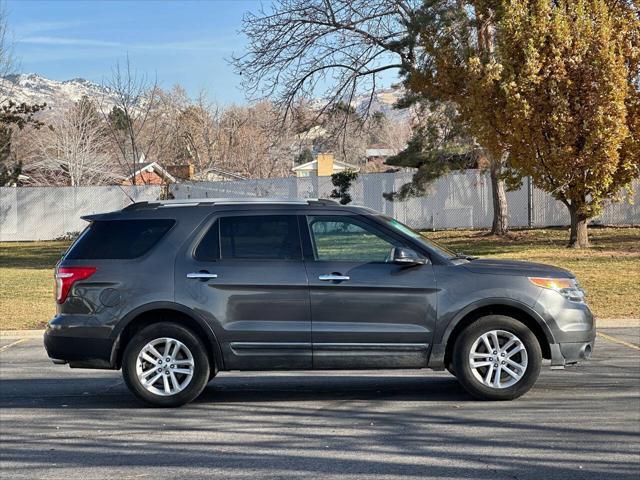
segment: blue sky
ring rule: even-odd
[[[239,86],[239,78],[226,61],[234,52],[241,53],[246,41],[239,31],[243,14],[250,10],[255,11],[261,3],[256,0],[167,1],[59,1],[7,0],[5,4],[15,44],[14,49],[22,73],[35,73],[57,80],[81,77],[100,83],[116,62],[124,60],[128,54],[132,65],[139,71],[158,78],[160,85],[167,88],[178,82],[192,95],[205,88],[212,98],[223,103],[244,103],[245,97]]]

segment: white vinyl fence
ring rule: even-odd
[[[79,217],[90,214],[118,210],[132,203],[132,199],[136,201],[153,200],[157,199],[161,192],[161,186],[127,186],[123,187],[113,186],[88,187],[0,187],[0,241],[31,240],[50,240],[81,231],[87,224]]]
[[[470,228],[487,228],[491,226],[493,214],[490,180],[487,174],[476,170],[469,170],[444,176],[432,184],[426,196],[401,202],[388,202],[383,198],[382,193],[396,190],[411,179],[411,173],[360,174],[350,189],[354,205],[363,205],[391,216],[413,227],[425,229]],[[0,241],[55,239],[82,229],[86,223],[79,218],[84,215],[121,209],[132,201],[155,200],[161,196],[161,187],[157,186],[111,187],[66,187],[0,188]],[[272,197],[285,199],[304,198],[328,198],[333,188],[329,177],[316,177],[298,178],[291,177],[273,179],[171,184],[170,191],[176,199],[203,198]],[[534,188],[526,180],[519,190],[507,193],[510,227],[539,227],[568,225],[569,218],[566,207],[544,192]],[[603,214],[592,222],[596,224],[640,225],[640,182],[635,181],[635,202],[607,203]]]
[[[426,196],[400,201],[390,202],[383,199],[383,193],[397,190],[412,179],[411,173],[360,174],[349,191],[353,199],[352,204],[365,206],[389,215],[412,227],[426,229],[477,228],[489,228],[493,219],[493,208],[490,179],[487,173],[476,170],[468,170],[441,177],[430,186]],[[176,199],[201,198],[271,197],[292,199],[297,198],[328,198],[333,188],[329,177],[316,177],[296,178],[287,178],[237,181],[184,183],[172,185],[171,190]],[[507,193],[510,227],[540,227],[566,225],[570,223],[567,208],[548,194],[534,187],[526,178],[519,190]],[[592,222],[597,224],[640,225],[640,182],[635,180],[635,202],[607,203],[603,214]]]

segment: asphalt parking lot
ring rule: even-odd
[[[427,371],[238,373],[220,374],[195,403],[179,409],[166,410],[141,407],[127,391],[118,372],[71,369],[50,364],[39,339],[3,339],[0,343],[0,475],[1,479],[210,478],[295,478],[386,479],[402,477],[446,479],[455,478],[496,479],[640,479],[640,371],[639,328],[602,329],[607,338],[599,337],[592,361],[560,372],[544,368],[536,387],[525,397],[512,402],[474,402],[448,373]]]

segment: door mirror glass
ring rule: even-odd
[[[412,265],[422,265],[427,263],[427,259],[421,256],[413,250],[409,248],[403,247],[395,247],[391,249],[390,258],[392,262],[397,264]]]

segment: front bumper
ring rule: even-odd
[[[108,369],[113,368],[112,355],[114,341],[109,336],[109,330],[90,324],[94,323],[83,316],[58,315],[48,323],[44,336],[44,345],[48,355],[55,363],[62,364],[67,363],[73,368],[95,368]]]
[[[534,309],[540,316],[548,329],[548,337],[550,341],[551,368],[562,368],[566,365],[576,363],[589,358],[593,351],[596,334],[596,320],[586,303],[570,301],[557,292],[549,289],[542,289],[535,305]]]
[[[594,348],[595,342],[595,338],[588,341],[553,344],[550,345],[551,353],[551,368],[561,368],[567,365],[574,364],[590,358]]]
[[[557,343],[550,345],[552,368],[561,368],[566,365],[573,364],[590,358],[594,349],[596,333],[596,320],[586,304],[572,304],[570,308],[566,308],[554,313],[553,321],[546,323],[553,327],[552,332]]]

